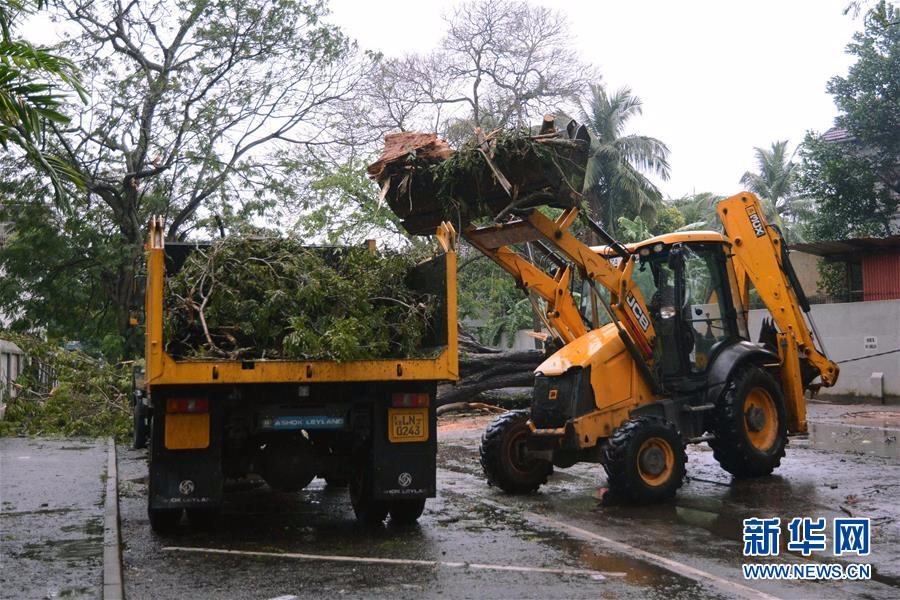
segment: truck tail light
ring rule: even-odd
[[[208,398],[170,398],[167,400],[166,413],[181,413],[185,414],[198,413],[205,413],[209,412],[209,403]]]
[[[425,393],[394,393],[392,396],[392,407],[397,408],[410,408],[427,407],[429,404],[429,394]]]

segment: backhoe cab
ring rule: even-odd
[[[482,228],[470,227],[463,234],[473,245],[514,276],[521,287],[543,301],[534,303],[561,348],[537,368],[531,410],[502,414],[483,434],[480,459],[489,482],[512,494],[536,491],[555,467],[566,468],[582,460],[604,464],[613,494],[634,502],[659,501],[673,496],[685,478],[686,443],[708,442],[719,465],[736,477],[766,476],[779,465],[789,434],[806,431],[804,390],[835,384],[839,369],[816,346],[806,316],[810,309],[791,267],[782,235],[767,223],[756,197],[744,192],[718,204],[726,235],[713,232],[670,233],[635,244],[619,245],[596,223],[585,221],[608,245],[588,248],[570,232],[579,210],[572,207],[555,220],[534,209],[519,219]],[[765,321],[757,343],[752,341],[747,322],[751,282],[775,322]],[[542,249],[549,269],[514,249],[514,245],[529,243]],[[579,305],[574,298],[578,280],[581,284]]]

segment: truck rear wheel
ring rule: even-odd
[[[143,403],[141,399],[133,396],[134,400],[133,407],[133,422],[132,449],[142,449],[146,447],[148,441],[150,426],[150,421],[148,413],[149,409]]]
[[[153,531],[159,534],[171,533],[178,525],[181,519],[182,513],[182,509],[168,509],[148,508],[148,515],[151,527]]]
[[[364,474],[359,474],[351,480],[349,488],[351,503],[357,520],[366,525],[375,525],[383,523],[389,513],[389,504],[385,501],[374,499],[373,488],[370,477]]]
[[[552,462],[528,456],[526,450],[526,442],[531,433],[527,423],[530,411],[524,410],[506,412],[496,418],[483,434],[480,449],[480,461],[489,484],[494,485],[511,494],[526,494],[536,490],[545,483],[552,472]]]
[[[683,483],[686,472],[686,455],[681,436],[673,424],[660,418],[641,417],[627,420],[613,434],[606,447],[604,467],[607,473],[610,492],[637,504],[657,502],[672,498]]]
[[[391,501],[389,504],[389,511],[392,524],[408,525],[417,521],[422,514],[424,510],[426,499],[420,499]]]
[[[201,508],[187,508],[185,510],[189,525],[193,529],[201,531],[208,530],[213,528],[221,511],[220,507],[205,507]]]
[[[716,437],[709,442],[721,467],[736,477],[755,477],[768,475],[779,466],[787,443],[787,431],[783,395],[781,387],[772,375],[757,367],[751,366],[740,370],[731,382],[718,404],[711,428]]]

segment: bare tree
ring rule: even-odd
[[[526,126],[539,119],[542,114],[556,110],[598,77],[594,70],[580,61],[571,45],[566,17],[557,11],[512,0],[473,0],[457,7],[446,17],[447,31],[438,50],[431,53],[383,60],[372,89],[373,95],[367,106],[368,123],[389,130],[423,129],[435,131],[455,141],[470,135],[473,127],[489,128]]]

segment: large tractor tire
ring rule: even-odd
[[[782,388],[772,375],[754,365],[740,370],[730,383],[726,392],[720,400],[713,416],[711,431],[716,437],[709,442],[721,467],[736,477],[755,477],[768,475],[779,466],[787,443],[787,429]]]
[[[607,473],[610,492],[616,497],[638,504],[653,503],[671,499],[682,485],[686,472],[687,457],[682,439],[674,424],[660,418],[640,417],[625,421],[612,435],[605,450],[604,467]]]
[[[519,410],[505,413],[496,418],[483,434],[480,449],[480,461],[489,484],[498,487],[509,494],[525,494],[536,491],[547,479],[552,472],[552,462],[527,456],[525,450],[526,441],[531,432],[527,424],[529,417],[529,410]]]

